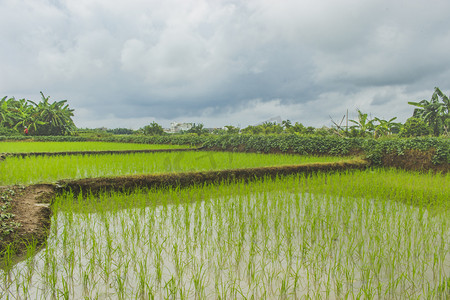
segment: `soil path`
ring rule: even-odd
[[[41,223],[42,225],[41,219],[44,217],[48,217],[50,211],[49,206],[49,202],[54,192],[54,185],[45,185],[34,185],[26,187],[23,194],[14,200],[13,212],[16,216],[15,219],[22,224],[20,229],[23,233],[32,234],[39,232],[42,228]]]

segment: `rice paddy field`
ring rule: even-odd
[[[53,182],[63,179],[71,179],[140,174],[175,172],[216,170],[283,165],[301,164],[319,162],[335,162],[351,158],[349,157],[321,157],[279,154],[236,153],[226,152],[190,151],[186,152],[166,152],[99,155],[40,156],[20,157],[9,157],[0,163],[0,185],[29,184],[47,182]]]
[[[242,183],[195,186],[181,189],[140,190],[127,193],[110,193],[84,199],[68,193],[55,198],[49,238],[40,252],[31,245],[23,261],[15,265],[6,257],[0,276],[0,298],[7,299],[172,299],[448,299],[450,292],[450,222],[448,204],[450,191],[449,176],[377,169],[373,170],[298,175],[274,179],[268,178]]]
[[[192,148],[192,146],[186,145],[170,145],[148,144],[123,143],[101,142],[2,142],[0,144],[0,153],[15,153],[38,152],[59,152],[82,151],[112,151],[135,150],[171,149]]]
[[[7,248],[0,262],[0,299],[450,299],[450,174],[412,172],[393,169],[371,169],[295,175],[196,186],[131,190],[125,193],[112,192],[86,196],[63,193],[53,198],[51,222],[47,241],[39,248],[31,242],[19,261],[12,248]],[[190,152],[147,153],[37,157],[8,157],[0,163],[0,185],[27,184],[54,182],[60,179],[157,173],[214,170],[341,161],[351,157],[318,157],[291,155],[194,151]],[[33,147],[31,151],[79,151],[82,143],[52,143],[43,143],[41,150]],[[1,142],[0,152],[26,152],[32,143],[15,143],[11,145]],[[96,149],[93,143],[85,151],[113,149],[103,143]]]

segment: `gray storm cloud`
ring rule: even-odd
[[[37,99],[41,90],[54,99],[68,99],[76,114],[75,123],[81,127],[140,127],[155,120],[166,126],[172,121],[191,121],[212,127],[230,124],[244,126],[260,122],[276,115],[312,126],[330,125],[329,115],[338,119],[348,109],[353,112],[357,108],[382,118],[397,116],[402,122],[413,113],[406,101],[418,101],[431,96],[434,86],[438,86],[448,94],[450,87],[447,80],[449,74],[450,22],[446,14],[450,9],[448,1],[400,1],[213,1],[113,1],[97,0],[63,1],[32,0],[26,1],[0,0],[0,35],[2,42],[0,49],[0,96]]]

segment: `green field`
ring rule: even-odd
[[[115,192],[75,196],[69,191],[52,199],[52,215],[48,238],[40,250],[33,242],[28,244],[23,261],[16,263],[13,248],[9,247],[1,254],[0,271],[0,299],[450,299],[450,174],[409,172],[396,169],[369,168],[364,170],[351,170],[261,178],[244,181],[169,188],[139,189],[125,193]],[[7,157],[0,162],[0,186],[17,184],[23,185],[73,179],[125,175],[217,170],[346,161],[353,157],[341,157],[199,151],[185,152],[133,153],[54,156]],[[156,145],[72,142],[68,143],[0,142],[0,152],[92,151],[145,149]],[[1,213],[0,222],[12,215]]]
[[[377,169],[336,173],[324,173],[233,183],[161,190],[141,190],[126,194],[112,193],[84,199],[67,194],[55,199],[50,235],[45,248],[35,256],[30,246],[27,259],[5,272],[0,271],[0,297],[44,299],[52,298],[179,299],[447,299],[450,294],[450,253],[449,176]]]
[[[339,157],[321,157],[279,154],[266,154],[194,151],[190,152],[150,153],[139,153],[104,155],[83,155],[40,157],[10,157],[0,162],[0,185],[27,184],[46,182],[54,182],[61,179],[69,179],[136,174],[214,170],[258,167],[280,165],[288,165],[321,162],[334,162],[351,158]]]
[[[15,153],[38,152],[60,152],[83,151],[112,151],[135,150],[158,149],[168,149],[191,148],[189,145],[169,145],[147,144],[121,143],[99,142],[0,142],[0,153]]]

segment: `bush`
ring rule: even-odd
[[[134,134],[135,132],[134,130],[126,128],[117,128],[113,129],[107,129],[107,132],[110,133],[117,135],[127,135]]]
[[[399,135],[401,137],[413,137],[428,136],[433,134],[433,132],[431,128],[421,119],[413,117],[410,117],[406,122],[401,129]]]
[[[397,155],[404,155],[407,150],[417,150],[425,152],[425,151],[434,150],[434,156],[431,158],[434,165],[441,164],[450,163],[450,139],[446,138],[428,137],[417,137],[415,138],[406,138],[384,139],[376,140],[370,139],[366,139],[363,144],[363,148],[366,155],[366,158],[376,165],[381,165],[383,155],[393,153]]]
[[[3,127],[5,126],[0,125],[0,136],[20,136],[21,134],[17,131],[11,128]]]
[[[154,122],[153,122],[148,125],[144,126],[143,128],[139,129],[139,133],[141,133],[145,135],[153,135],[151,136],[159,135],[163,135],[164,133],[164,129],[158,123]]]

